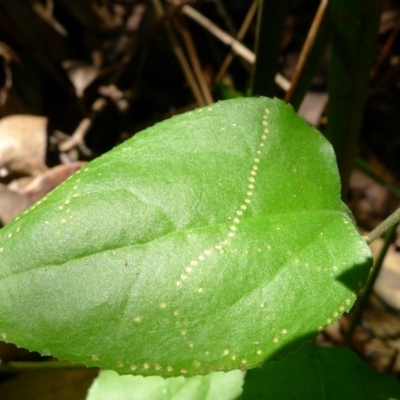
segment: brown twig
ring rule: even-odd
[[[187,16],[195,21],[225,44],[229,46],[234,53],[240,56],[251,64],[255,64],[255,55],[252,51],[245,47],[242,43],[231,36],[221,29],[215,24],[192,7],[187,5],[182,7],[182,12]],[[275,78],[275,82],[285,91],[289,90],[290,86],[290,82],[284,77],[280,74],[276,74]]]
[[[199,87],[181,46],[169,21],[165,21],[165,25],[168,36],[174,53],[181,67],[186,79],[199,106],[203,106],[207,104],[203,97],[201,91]],[[151,0],[158,16],[162,18],[164,16],[165,12],[160,0]]]
[[[298,60],[293,77],[290,84],[290,88],[285,95],[284,101],[289,103],[290,102],[298,84],[301,74],[307,61],[314,43],[328,6],[328,0],[321,0],[320,4],[313,21]]]
[[[384,61],[387,57],[392,47],[400,29],[400,14],[397,19],[390,35],[386,41],[383,47],[375,64],[372,69],[371,74],[371,79],[373,79],[376,75],[379,69]]]
[[[53,1],[47,1],[47,7],[38,1],[34,1],[32,4],[32,10],[44,21],[48,24],[58,33],[62,36],[66,37],[68,34],[64,27],[54,18],[53,13]]]
[[[242,24],[236,37],[237,41],[241,41],[244,37],[257,10],[258,6],[258,0],[253,0],[253,1]],[[230,52],[226,57],[221,66],[216,76],[214,81],[217,82],[221,81],[225,74],[229,66],[234,58],[234,53]]]
[[[182,12],[187,16],[195,21],[225,44],[231,47],[232,51],[243,58],[247,61],[252,64],[255,62],[255,54],[247,48],[241,43],[230,35],[221,29],[214,23],[192,7],[188,5],[182,6]]]
[[[190,33],[185,24],[180,22],[178,18],[175,21],[178,30],[180,33],[192,66],[193,70],[198,82],[201,91],[206,104],[210,104],[214,102],[208,86],[205,81],[204,76],[202,72],[201,66],[196,49],[196,48]]]
[[[65,141],[59,145],[59,149],[62,153],[70,150],[75,147],[77,147],[81,150],[84,155],[90,156],[92,153],[90,149],[88,149],[84,142],[84,139],[86,135],[93,123],[93,122],[103,110],[107,104],[107,100],[103,98],[98,98],[93,104],[91,110],[91,114],[87,117],[82,120],[75,131],[70,138]]]

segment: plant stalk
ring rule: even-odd
[[[365,237],[366,242],[369,244],[371,243],[379,237],[385,232],[400,222],[400,208],[399,208],[387,218],[374,229],[367,235]]]
[[[342,198],[347,199],[348,185],[358,139],[361,128],[364,109],[366,101],[371,67],[375,52],[376,39],[379,27],[380,15],[380,0],[331,0],[330,5],[330,18],[332,25],[332,43],[328,83],[329,100],[328,107],[328,123],[326,136],[333,146],[336,155],[342,183]]]
[[[256,62],[253,69],[251,81],[251,92],[253,96],[261,95],[273,97],[275,93],[275,76],[277,71],[280,51],[280,41],[276,38],[280,38],[283,32],[286,12],[288,5],[288,0],[259,0],[258,17],[255,49],[256,57]],[[289,90],[290,85],[284,90]]]
[[[345,335],[345,339],[348,344],[351,339],[355,329],[361,318],[364,309],[372,292],[375,283],[380,271],[383,264],[384,259],[394,236],[397,227],[396,222],[388,227],[383,246],[376,261],[376,262],[371,271],[366,284],[359,297],[354,307],[353,317],[349,328]],[[400,216],[400,208],[396,211]],[[380,226],[384,224],[385,220]]]

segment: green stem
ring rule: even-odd
[[[361,318],[362,313],[367,303],[375,283],[380,271],[383,264],[384,259],[394,236],[397,227],[396,222],[385,229],[389,229],[386,234],[383,246],[381,250],[374,266],[371,271],[366,284],[359,298],[354,307],[353,316],[350,326],[345,336],[346,342],[349,342],[353,334],[355,329]],[[396,213],[400,214],[399,209]],[[386,219],[380,226],[386,221]]]
[[[286,12],[288,4],[288,0],[259,0],[257,28],[255,49],[256,57],[256,61],[252,73],[251,92],[253,96],[261,95],[273,97],[275,93],[275,77],[278,66],[280,50],[280,41],[276,39],[281,37],[283,32]]]
[[[369,244],[379,237],[390,228],[391,228],[400,222],[400,208],[399,208],[387,218],[373,230],[367,235],[366,234],[365,239],[367,242]]]

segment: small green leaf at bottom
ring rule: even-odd
[[[87,400],[118,400],[122,399],[127,400],[202,400],[233,400],[238,398],[242,392],[244,374],[238,370],[234,370],[227,373],[221,372],[212,373],[206,376],[196,376],[189,378],[180,377],[164,379],[157,376],[149,376],[149,377],[126,375],[120,376],[114,371],[109,370],[101,373],[90,388]]]

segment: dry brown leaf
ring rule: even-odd
[[[21,189],[20,193],[24,195],[33,201],[36,201],[43,197],[44,195],[56,187],[65,180],[72,174],[81,168],[87,162],[74,162],[72,163],[59,165],[50,169],[38,176],[27,185]]]
[[[32,204],[32,200],[31,200],[26,196],[15,192],[8,189],[5,185],[0,183],[0,225],[4,225],[8,223],[19,214],[25,210]]]
[[[4,168],[11,174],[36,176],[46,170],[45,159],[48,120],[44,117],[29,115],[11,115],[0,120],[0,168]]]

